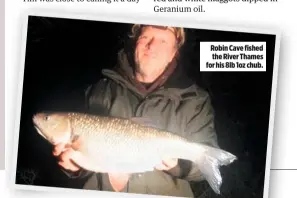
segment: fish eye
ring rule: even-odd
[[[51,116],[47,115],[43,118],[47,121],[51,118],[49,117]]]

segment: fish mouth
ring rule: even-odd
[[[50,142],[51,144],[56,145],[57,143],[52,139],[54,138],[47,137],[43,134],[40,128],[36,125],[34,125],[34,126],[38,133],[40,135],[46,140]]]
[[[39,135],[40,135],[47,140],[48,138],[44,135],[39,127],[35,124],[34,127],[37,131]]]
[[[46,134],[42,133],[42,129],[39,127],[38,122],[39,124],[38,119],[38,115],[34,115],[33,118],[33,125],[36,130],[38,133],[40,135],[46,140],[50,142],[51,144],[55,145],[56,143],[57,142],[53,141],[53,138],[51,138],[44,135]]]
[[[38,124],[38,115],[36,114],[34,115],[33,116],[33,122],[35,126]]]
[[[36,115],[34,115],[33,118],[33,125],[39,134],[44,136],[42,133],[40,128],[39,127],[38,122],[39,124],[38,120],[38,116]]]

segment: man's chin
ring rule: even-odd
[[[147,68],[157,68],[161,67],[157,65],[160,65],[155,61],[142,61],[141,63],[140,61],[139,67],[141,70],[152,71],[154,70],[150,70]]]

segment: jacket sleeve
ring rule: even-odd
[[[80,179],[90,176],[93,172],[82,169],[79,170],[75,172],[73,172],[69,170],[67,170],[63,168],[61,168],[61,171],[68,177],[72,179],[80,178],[78,179]]]
[[[103,78],[97,83],[88,87],[85,92],[85,109],[89,112],[102,115],[108,115],[108,111],[110,107],[111,99],[111,98],[113,94],[113,83],[105,78]]]
[[[214,113],[213,108],[211,104],[211,100],[207,92],[202,92],[203,97],[200,97],[196,103],[195,107],[191,108],[194,110],[189,110],[188,119],[187,124],[185,128],[185,137],[190,140],[203,144],[214,147],[219,148],[217,141],[217,137],[216,132],[214,126]],[[183,160],[179,160],[179,165],[181,177],[182,178],[189,181],[195,180],[199,180],[203,179],[200,173],[199,167],[191,162]]]

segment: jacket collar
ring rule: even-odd
[[[182,65],[175,61],[170,64],[164,72],[151,86],[148,90],[140,83],[135,80],[134,71],[135,66],[134,65],[133,57],[134,57],[133,53],[128,53],[123,49],[118,52],[118,62],[113,69],[103,69],[102,74],[108,77],[115,81],[123,84],[134,91],[142,95],[147,95],[147,94],[157,90],[161,87],[165,88],[169,88],[184,89],[191,86],[196,83],[188,77],[185,73],[183,69]]]

